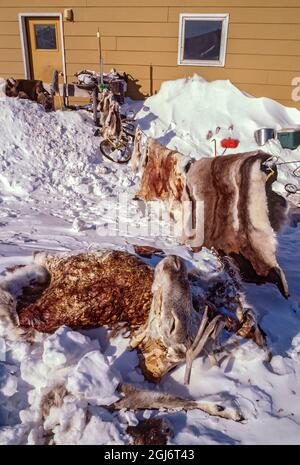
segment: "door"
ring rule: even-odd
[[[31,78],[41,80],[47,83],[52,83],[53,71],[56,70],[62,72],[63,67],[61,43],[60,20],[59,18],[48,18],[44,17],[40,18],[34,17],[26,18],[26,27],[30,65]]]

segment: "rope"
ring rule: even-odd
[[[276,166],[276,167],[284,165],[295,164],[299,165],[295,168],[289,170],[292,176],[297,177],[295,178],[300,179],[300,164],[300,160],[288,161],[280,161],[279,163],[280,157],[276,156],[271,156],[270,158],[266,160],[265,164],[270,164],[271,162],[273,167]],[[297,185],[292,183],[288,183],[284,185],[286,192],[289,194],[295,194],[300,191],[300,187],[297,187]],[[270,167],[272,171],[272,167],[270,166]]]

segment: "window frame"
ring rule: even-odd
[[[177,64],[180,66],[195,66],[218,67],[225,67],[228,33],[229,17],[228,13],[213,14],[201,13],[183,13],[179,15],[179,28],[178,51],[178,59]],[[183,58],[184,53],[185,25],[186,20],[190,20],[188,19],[194,20],[198,20],[196,19],[207,21],[211,20],[215,20],[222,21],[222,27],[220,49],[220,56],[219,60],[188,60]]]
[[[34,24],[34,34],[35,46],[36,50],[41,51],[41,52],[44,51],[50,52],[52,51],[57,52],[59,49],[58,45],[59,43],[58,37],[58,33],[57,29],[56,24],[49,24],[53,26],[54,26],[55,34],[55,48],[43,48],[38,46],[38,42],[37,31],[36,26],[48,26],[48,24],[46,24],[40,23],[42,24]]]

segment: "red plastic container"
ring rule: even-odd
[[[221,144],[222,148],[226,149],[230,148],[233,149],[237,148],[239,144],[239,140],[238,139],[230,138],[226,138],[221,140]]]

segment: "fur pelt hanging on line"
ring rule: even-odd
[[[99,99],[98,109],[100,113],[100,123],[102,127],[102,135],[105,139],[109,139],[118,140],[121,134],[122,130],[121,118],[120,113],[120,108],[118,103],[115,99],[112,92],[105,88],[100,94]]]
[[[194,161],[178,152],[167,148],[151,138],[146,138],[142,131],[137,131],[132,160],[133,169],[140,172],[141,176],[137,197],[145,201],[156,200],[167,201],[171,212],[182,209],[185,202],[190,202],[191,208],[183,216],[183,230],[182,241],[196,250],[204,246],[215,249],[234,258],[239,266],[245,279],[257,282],[263,280],[275,283],[284,296],[288,297],[288,286],[283,272],[276,259],[276,232],[286,217],[286,201],[272,190],[272,184],[277,178],[276,170],[270,173],[261,168],[270,155],[259,151],[222,156],[214,158],[207,157]],[[197,209],[201,204],[200,217]]]

